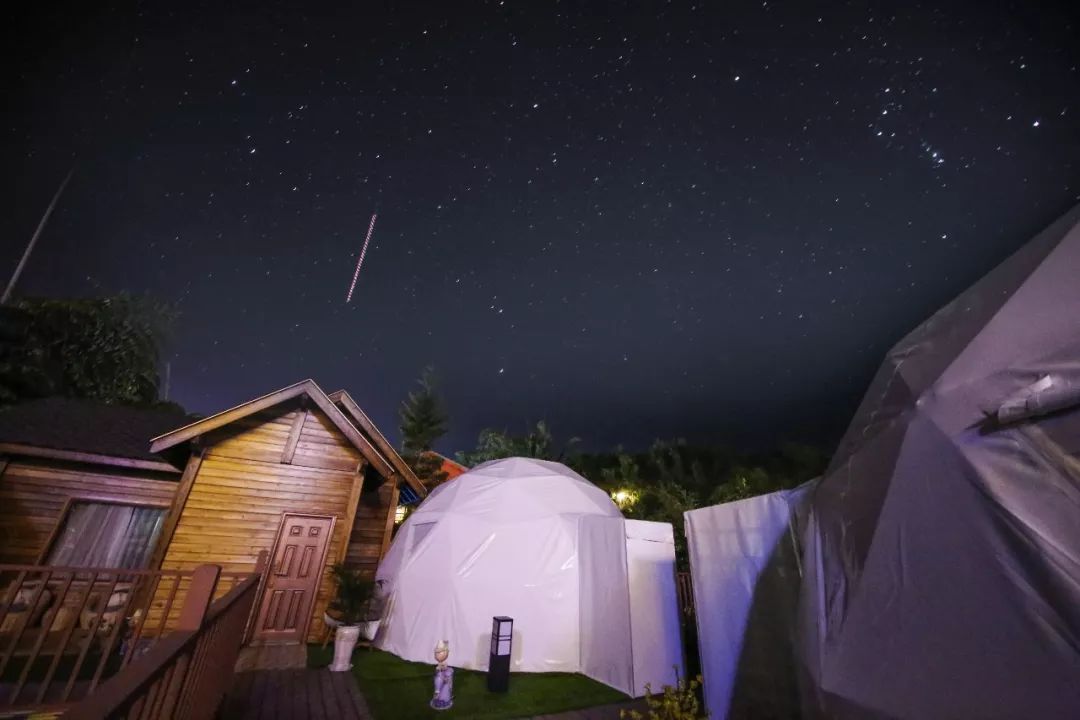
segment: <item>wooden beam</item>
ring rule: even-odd
[[[427,490],[419,480],[413,471],[363,411],[346,390],[339,390],[327,396],[332,402],[341,404],[364,432],[368,434],[378,449],[383,453],[409,486],[421,497],[427,496]]]
[[[388,478],[395,473],[394,468],[357,429],[338,407],[333,403],[316,383],[309,379],[282,389],[153,439],[151,443],[151,452],[158,452],[194,438],[292,398],[306,395],[371,463],[382,476]]]
[[[17,443],[0,443],[0,453],[73,462],[106,465],[134,469],[140,469],[172,473],[176,474],[181,472],[178,468],[162,461],[154,461],[64,450],[58,450]]]
[[[339,562],[344,563],[347,558],[351,537],[355,522],[364,481],[364,472],[367,465],[366,461],[361,461],[357,466],[346,509],[343,541],[340,548]]]
[[[0,456],[0,479],[1,479],[9,463],[9,458],[6,456]]]
[[[389,505],[388,505],[383,538],[380,549],[379,558],[380,563],[389,548],[393,532],[394,524],[399,497],[398,477],[395,476],[387,482],[390,487],[389,496]],[[384,488],[380,488],[380,494],[384,491],[385,485]]]
[[[166,520],[149,564],[149,569],[159,569],[167,554],[167,549],[170,544],[203,461],[204,451],[203,447],[196,446],[189,458],[182,476]]]
[[[151,452],[158,452],[243,418],[297,396],[310,393],[311,388],[318,389],[314,382],[308,379],[201,420],[155,438],[151,441]]]
[[[372,464],[379,473],[386,478],[392,477],[395,472],[388,462],[355,427],[345,416],[339,408],[331,402],[327,396],[320,389],[317,395],[310,396],[313,401],[329,418],[349,440]]]
[[[296,410],[297,414],[294,420],[285,446],[282,455],[281,462],[284,464],[291,464],[304,426],[308,418],[309,412],[304,406]]]

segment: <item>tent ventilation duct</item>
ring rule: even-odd
[[[1007,398],[1000,406],[997,412],[998,423],[1010,424],[1055,412],[1080,404],[1080,384],[1071,384],[1065,379],[1051,375],[1047,375]]]

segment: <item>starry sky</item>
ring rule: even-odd
[[[830,440],[843,428],[877,364],[893,342],[1080,199],[1080,12],[1066,3],[526,2],[463,3],[93,3],[21,8],[6,27],[2,266],[7,277],[58,184],[73,165],[76,172],[19,284],[20,294],[79,296],[127,290],[175,303],[182,313],[169,344],[170,396],[194,412],[213,412],[309,376],[329,391],[345,386],[392,439],[398,438],[396,408],[424,366],[435,365],[452,419],[438,450],[468,449],[483,426],[523,431],[528,422],[545,417],[557,437],[582,436],[588,447],[639,446],[659,437],[755,446],[791,439]],[[350,304],[344,301],[371,216],[378,221]]]

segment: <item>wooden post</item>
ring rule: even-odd
[[[307,396],[302,396],[285,446],[283,452],[281,459],[281,463],[286,464],[292,463],[299,440],[310,412],[307,408]]]
[[[177,632],[189,632],[196,633],[200,630],[212,600],[222,567],[215,565],[201,565],[194,570],[176,628]],[[177,701],[185,692],[185,686],[188,680],[188,672],[203,640],[201,638],[190,652],[178,658],[173,670],[168,675],[168,680],[164,687],[164,703],[160,717],[172,717]],[[197,674],[194,681],[198,682]]]
[[[206,450],[200,438],[192,443],[192,449],[181,478],[156,546],[151,556],[149,567],[153,569],[160,569],[168,553],[168,548],[182,515],[205,455]]]
[[[348,558],[348,552],[359,506],[363,487],[365,470],[367,466],[366,460],[361,460],[354,473],[353,480],[344,518],[343,538],[338,559],[339,563],[346,563]]]
[[[264,549],[259,551],[255,572],[259,577],[256,583],[257,587],[251,609],[247,618],[241,640],[241,645],[247,645],[251,640],[259,611],[261,607],[261,600],[266,584],[269,571],[270,555],[268,550]]]
[[[394,525],[400,490],[398,485],[400,476],[395,474],[391,479],[382,485],[379,489],[380,500],[385,498],[388,506],[383,535],[378,558],[378,563],[382,560],[390,546]]]
[[[200,628],[213,597],[222,567],[215,565],[201,565],[195,569],[180,615],[176,628],[177,631],[195,631]]]

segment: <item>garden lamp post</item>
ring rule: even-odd
[[[491,642],[487,681],[489,692],[506,692],[508,688],[513,628],[513,618],[505,616],[494,616],[492,625]]]

